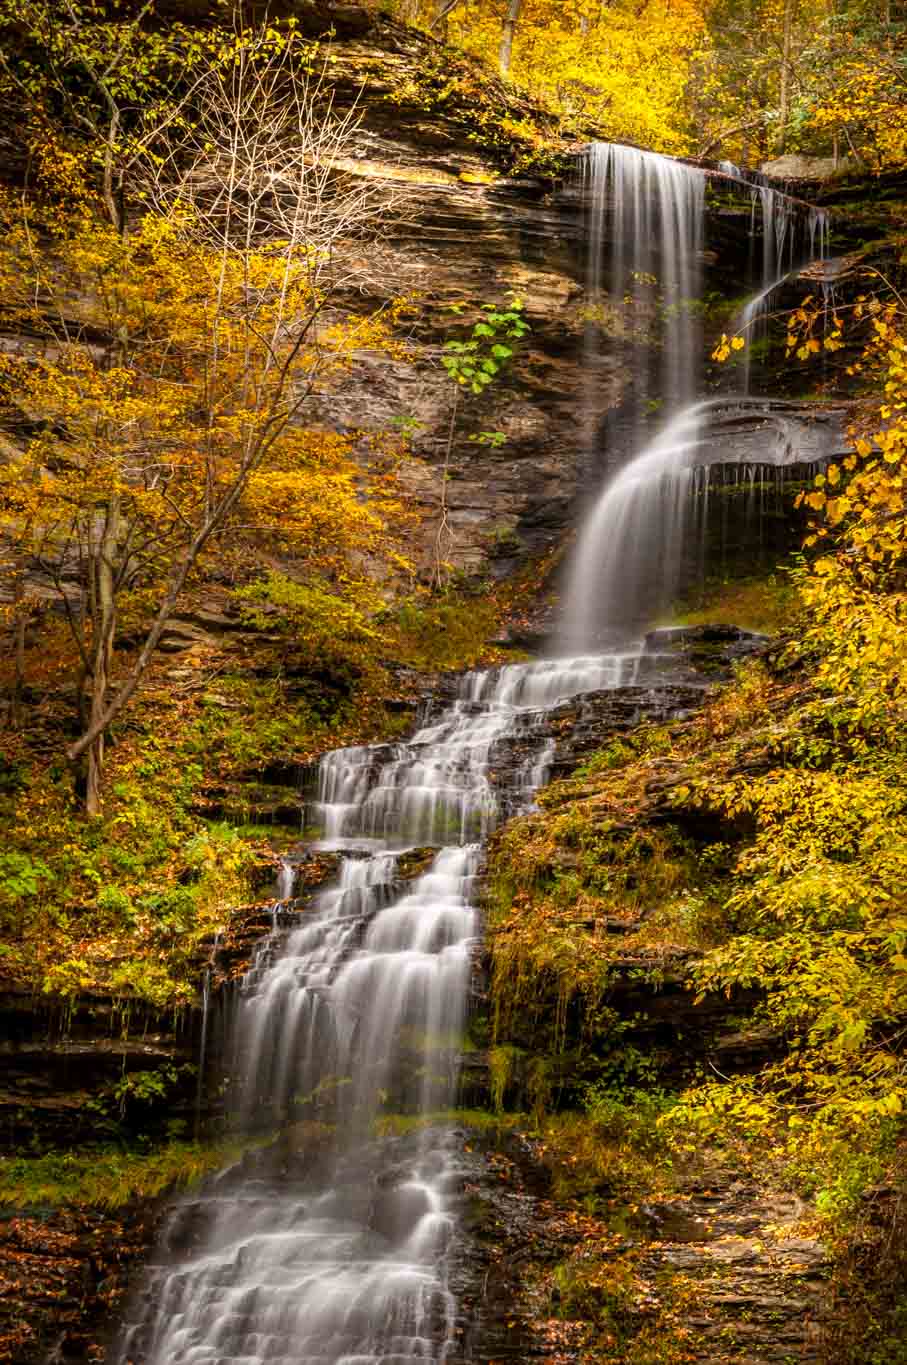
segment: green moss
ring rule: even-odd
[[[462,669],[492,662],[501,657],[488,643],[497,630],[501,607],[493,598],[463,593],[449,593],[437,599],[405,604],[390,615],[384,624],[383,637],[385,651],[392,645],[394,661],[425,671]]]
[[[558,784],[542,797],[545,813],[516,820],[496,836],[491,849],[487,903],[491,933],[493,1019],[496,1039],[502,1046],[518,1040],[538,1055],[557,1056],[591,1033],[597,1036],[609,1026],[601,1007],[614,976],[616,960],[633,944],[643,945],[649,920],[676,905],[687,905],[699,874],[694,846],[677,828],[630,827],[618,817],[622,796],[632,800],[652,765],[660,762],[661,738],[654,730],[638,736],[644,759],[634,744],[615,743],[588,761],[574,780]]]
[[[488,1053],[491,1096],[494,1109],[497,1114],[503,1112],[505,1094],[513,1080],[515,1067],[519,1060],[524,1055],[523,1049],[510,1045],[492,1047]]]
[[[78,1205],[113,1210],[137,1199],[149,1200],[168,1189],[188,1187],[241,1155],[245,1147],[226,1143],[206,1145],[195,1143],[171,1142],[151,1152],[130,1152],[111,1147],[88,1148],[76,1152],[35,1157],[0,1157],[0,1204],[21,1209]]]
[[[758,632],[771,634],[790,627],[801,609],[798,592],[794,583],[787,575],[776,572],[765,576],[707,582],[699,593],[685,601],[676,603],[663,623],[667,625],[732,624]]]
[[[637,756],[637,750],[629,743],[620,739],[615,739],[604,748],[594,753],[576,769],[573,775],[574,780],[592,777],[601,772],[624,766]]]

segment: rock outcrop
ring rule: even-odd
[[[473,578],[504,578],[524,557],[563,542],[589,487],[598,488],[603,470],[627,452],[602,448],[604,418],[620,406],[640,360],[637,350],[614,341],[590,350],[588,308],[584,286],[588,249],[577,145],[559,138],[546,115],[474,63],[429,37],[375,14],[353,20],[352,7],[324,47],[340,105],[349,105],[367,88],[354,154],[343,165],[351,174],[383,179],[387,187],[387,211],[380,242],[363,265],[363,278],[344,304],[370,309],[395,297],[414,300],[408,358],[393,363],[362,353],[341,387],[322,402],[320,417],[333,427],[366,432],[403,424],[410,433],[412,454],[399,473],[408,500],[419,512],[422,527],[413,534],[415,559],[427,574],[438,555],[438,525],[444,511],[441,553],[453,570]],[[511,291],[522,299],[531,329],[516,364],[478,398],[458,396],[440,361],[444,345],[473,325],[486,302],[503,302]],[[750,215],[716,200],[709,210],[703,254],[704,292],[719,316],[721,297],[734,298],[746,289],[752,252]],[[483,444],[474,439],[484,432],[502,432],[501,445]]]

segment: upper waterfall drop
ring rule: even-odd
[[[675,576],[683,528],[684,498],[677,484],[660,489],[661,475],[673,467],[675,434],[683,449],[696,441],[698,430],[693,405],[700,370],[701,326],[698,318],[706,179],[702,171],[670,158],[624,146],[597,142],[588,151],[584,174],[588,205],[587,290],[590,330],[614,334],[629,366],[629,400],[621,405],[632,448],[641,449],[654,410],[664,420],[664,438],[632,476],[626,470],[615,478],[606,511],[600,502],[584,529],[574,558],[561,633],[564,650],[592,649],[634,634],[660,581]],[[610,240],[612,266],[606,279],[602,267],[603,247]],[[677,414],[689,414],[675,430]],[[602,627],[612,633],[612,639],[602,639]]]
[[[690,495],[701,488],[707,497],[710,454],[703,447],[715,428],[727,427],[726,413],[747,409],[750,378],[750,348],[747,344],[738,393],[718,400],[703,398],[704,339],[700,290],[704,238],[706,171],[656,154],[608,144],[592,144],[585,161],[584,184],[588,206],[587,293],[590,330],[614,334],[630,371],[619,417],[609,422],[609,432],[630,430],[632,458],[606,473],[603,490],[582,526],[569,571],[559,643],[564,652],[613,648],[637,638],[677,594],[684,551],[696,520],[704,526],[705,498],[696,508]],[[820,210],[805,211],[766,183],[749,180],[736,168],[722,162],[721,174],[744,185],[752,197],[752,236],[758,210],[761,216],[762,254],[756,294],[737,317],[735,331],[756,335],[774,292],[796,267],[798,249],[806,256],[827,250],[827,218]],[[796,459],[796,442],[790,425],[774,411],[765,423],[758,464],[782,464]],[[607,282],[601,267],[603,248],[610,235],[613,265]],[[654,414],[660,425],[650,434]]]
[[[701,264],[705,203],[705,178],[699,170],[658,154],[616,144],[593,143],[583,166],[588,205],[586,289],[589,323],[603,333],[611,333],[633,354],[632,401],[634,427],[640,425],[651,405],[659,405],[667,416],[693,399],[698,372],[696,343],[699,333],[697,314],[701,283]],[[662,323],[654,367],[645,362],[651,333]],[[611,267],[606,276],[601,266],[605,241],[611,243]],[[661,310],[653,288],[657,280],[664,292]]]

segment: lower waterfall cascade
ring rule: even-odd
[[[657,633],[636,647],[609,655],[548,660],[465,674],[457,697],[404,743],[338,750],[322,758],[314,812],[325,834],[318,847],[342,857],[335,885],[319,894],[315,908],[287,933],[275,926],[243,980],[234,1016],[236,1108],[245,1130],[280,1124],[308,1097],[322,1096],[318,1115],[329,1118],[336,1134],[312,1181],[248,1180],[229,1168],[199,1196],[181,1201],[167,1224],[159,1262],[149,1268],[135,1317],[121,1337],[120,1361],[167,1365],[317,1365],[386,1365],[456,1359],[456,1307],[446,1286],[444,1250],[453,1232],[459,1184],[455,1135],[445,1123],[427,1123],[401,1161],[396,1148],[375,1138],[374,1122],[386,1102],[423,1117],[444,1113],[456,1100],[458,1052],[479,925],[472,898],[484,839],[503,816],[526,807],[549,773],[555,745],[544,723],[549,712],[568,698],[612,690],[633,696],[642,715],[658,708],[664,683],[697,681],[668,650],[660,651]],[[435,846],[428,869],[407,884],[399,881],[398,864],[407,850]],[[491,781],[504,751],[516,741],[524,752],[512,764],[506,785]],[[285,869],[279,889],[289,899],[293,879]]]
[[[274,926],[234,994],[228,1107],[245,1133],[281,1132],[271,1159],[236,1163],[175,1204],[117,1343],[120,1365],[396,1365],[470,1361],[448,1272],[448,1251],[457,1232],[463,1185],[456,1126],[443,1116],[456,1104],[460,1050],[480,929],[476,895],[484,841],[502,820],[531,807],[535,791],[556,771],[556,742],[548,719],[566,700],[619,690],[645,715],[659,713],[668,684],[704,687],[647,628],[687,534],[690,479],[704,428],[728,409],[728,399],[697,399],[690,310],[669,309],[673,341],[660,384],[667,401],[661,431],[607,485],[579,538],[565,613],[563,656],[466,673],[450,703],[432,705],[408,741],[335,750],[322,758],[308,820],[321,832],[315,848],[339,857],[336,879],[302,915],[282,909],[293,896],[292,864],[285,864],[275,900]],[[701,242],[703,173],[652,154],[596,149],[593,217],[603,231],[606,177],[617,177],[620,271],[641,274],[669,265],[668,302],[692,297]],[[793,261],[792,229],[769,190],[756,190],[771,230],[764,271],[774,281],[784,252]],[[766,465],[803,456],[778,404]],[[387,1137],[378,1121],[385,1111],[413,1116],[412,1132]],[[300,1124],[309,1124],[310,1148],[299,1160],[285,1147]],[[408,877],[401,864],[414,849],[424,861],[420,873]],[[633,256],[643,225],[648,233],[644,259]]]

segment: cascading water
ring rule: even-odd
[[[587,290],[601,317],[620,317],[619,334],[626,338],[661,321],[660,344],[663,356],[657,405],[636,373],[629,375],[636,455],[610,477],[583,525],[568,580],[560,636],[565,651],[595,645],[605,648],[639,635],[676,595],[683,557],[695,521],[705,525],[703,492],[709,486],[696,471],[731,458],[712,438],[748,408],[749,360],[744,365],[742,392],[731,398],[703,401],[701,372],[704,347],[695,287],[702,250],[706,172],[631,149],[594,145],[590,150],[586,174],[590,204],[590,236]],[[722,174],[746,185],[761,211],[762,241],[761,286],[734,324],[734,333],[745,332],[751,345],[775,290],[792,270],[799,242],[807,253],[826,249],[827,223],[823,213],[802,208],[766,184],[750,185],[730,163],[722,163]],[[779,465],[803,459],[791,426],[774,403],[772,415],[760,424],[758,463]],[[610,205],[622,250],[616,250],[607,306],[600,265],[608,218]],[[653,439],[641,437],[657,407],[660,426]]]
[[[293,914],[294,868],[283,862],[271,928],[239,987],[232,1016],[231,1107],[241,1132],[280,1135],[176,1205],[119,1343],[120,1365],[397,1365],[464,1360],[448,1273],[462,1184],[455,1130],[442,1116],[454,1101],[477,923],[472,894],[484,839],[501,819],[526,806],[551,771],[555,746],[549,714],[568,698],[620,688],[640,709],[657,708],[664,682],[676,680],[676,659],[634,645],[467,674],[448,706],[431,711],[406,743],[341,749],[323,758],[311,814],[324,834],[318,848],[339,855],[337,880],[306,914]],[[703,215],[704,178],[689,167],[629,148],[596,147],[591,156],[590,292],[593,304],[632,353],[661,325],[663,344],[654,373],[637,374],[635,421],[659,398],[667,420],[656,441],[611,483],[585,532],[576,562],[573,625],[588,651],[603,621],[625,635],[652,597],[650,561],[660,582],[679,553],[686,517],[677,469],[690,470],[709,404],[693,404],[699,343],[696,310]],[[387,1137],[376,1121],[388,1108],[415,1118],[414,1132]],[[615,264],[606,288],[600,269],[600,246],[610,216]],[[423,859],[421,873],[406,880],[407,856]]]
[[[421,1147],[408,1171],[381,1168],[369,1127],[383,1086],[396,1084],[395,1061],[404,1044],[403,1025],[421,1033],[426,1072],[419,1082],[423,1110],[446,1089],[430,1072],[435,1052],[461,1029],[475,916],[465,897],[477,859],[474,847],[440,850],[428,871],[402,896],[394,894],[395,855],[383,852],[343,859],[337,887],[323,893],[314,914],[279,944],[270,939],[243,983],[236,1025],[239,1052],[240,1108],[247,1128],[276,1125],[322,1088],[321,1121],[329,1116],[336,1133],[314,1179],[286,1179],[279,1160],[264,1178],[234,1181],[228,1170],[206,1195],[179,1208],[166,1233],[170,1246],[179,1247],[190,1223],[194,1255],[151,1271],[147,1314],[124,1336],[122,1358],[174,1365],[192,1362],[346,1362],[442,1360],[452,1331],[452,1302],[443,1282],[443,1252],[451,1221],[447,1191],[453,1171],[444,1143]]]
[[[807,261],[824,260],[828,250],[828,216],[824,210],[812,207],[796,208],[789,199],[767,184],[758,182],[751,187],[751,238],[756,239],[757,207],[760,212],[762,231],[761,281],[758,289],[732,324],[734,334],[743,337],[746,344],[742,354],[742,372],[739,389],[746,396],[750,391],[754,345],[765,337],[767,320],[773,301],[781,287],[795,270],[798,245],[801,256]],[[750,183],[739,170],[736,177],[744,184]]]
[[[453,1104],[477,923],[471,897],[484,837],[502,817],[526,805],[548,770],[554,746],[545,716],[560,700],[622,686],[651,704],[654,682],[676,670],[676,658],[638,650],[609,656],[551,660],[467,674],[451,704],[427,720],[408,743],[337,750],[322,759],[313,811],[326,836],[318,847],[341,855],[337,882],[292,929],[282,928],[280,907],[239,992],[234,1018],[233,1104],[242,1130],[327,1133],[308,1169],[288,1175],[285,1148],[262,1158],[253,1176],[241,1166],[225,1171],[201,1195],[180,1204],[168,1222],[159,1261],[147,1271],[143,1297],[121,1340],[120,1361],[159,1365],[400,1365],[408,1361],[444,1362],[454,1350],[456,1313],[446,1276],[446,1251],[456,1219],[459,1179],[453,1130],[441,1122],[424,1126],[408,1144],[375,1137],[375,1120],[385,1106],[424,1118]],[[406,885],[398,872],[406,849],[436,847],[426,870]],[[293,894],[293,869],[285,862],[278,881],[282,895]]]

